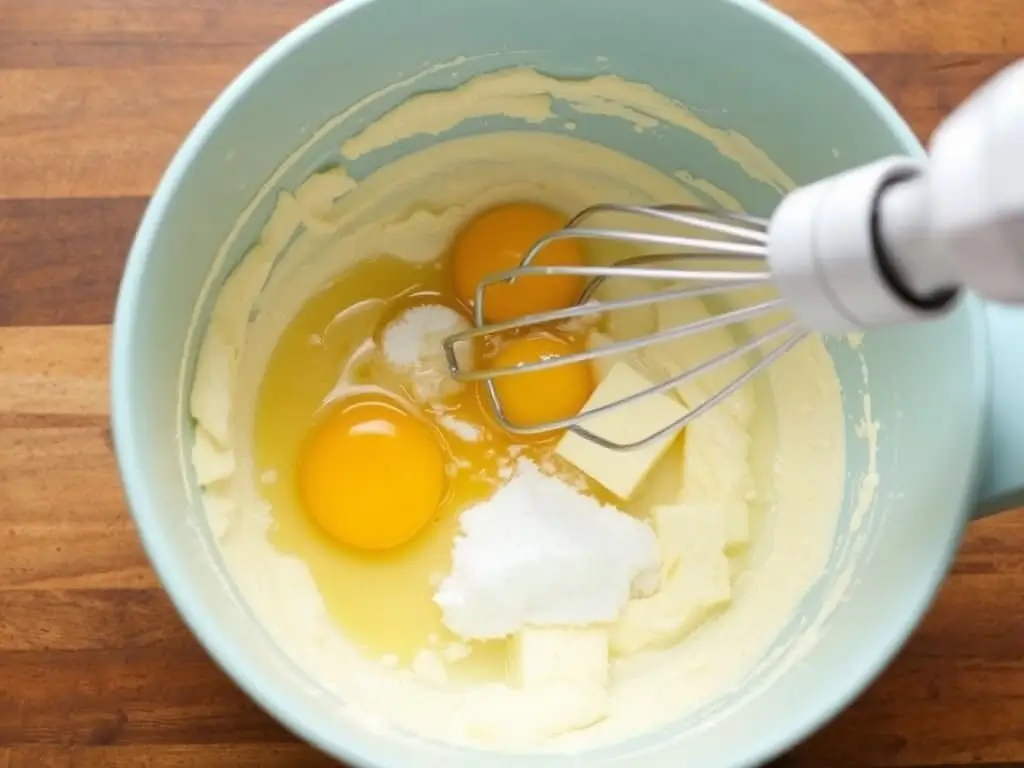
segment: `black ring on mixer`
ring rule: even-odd
[[[892,260],[881,235],[880,214],[880,203],[882,195],[891,185],[913,178],[919,172],[910,170],[893,173],[879,185],[872,202],[870,228],[872,246],[880,273],[895,293],[908,304],[926,312],[938,312],[945,308],[959,296],[959,288],[942,289],[922,297],[911,292],[903,282],[897,270],[893,267]]]

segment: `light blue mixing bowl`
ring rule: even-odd
[[[275,647],[231,587],[180,460],[192,427],[178,400],[179,378],[189,379],[197,350],[186,346],[186,332],[196,306],[205,320],[212,295],[200,295],[217,253],[237,218],[279,165],[327,120],[370,94],[432,64],[466,59],[415,84],[419,90],[450,87],[484,71],[524,64],[564,77],[609,72],[651,85],[692,108],[708,122],[745,134],[800,184],[891,153],[918,154],[922,149],[893,108],[844,60],[799,26],[759,2],[735,0],[429,0],[347,0],[316,17],[273,47],[228,88],[191,133],[155,193],[130,254],[118,302],[113,338],[112,409],[117,456],[133,514],[151,561],[183,617],[220,665],[260,704],[296,733],[333,755],[360,766],[537,767],[567,764],[562,757],[492,756],[430,743],[384,736],[336,714],[327,693],[317,688]],[[869,334],[858,351],[844,342],[829,345],[843,384],[848,436],[847,500],[829,569],[807,596],[780,645],[822,616],[818,639],[801,659],[774,679],[756,675],[712,709],[628,742],[577,758],[589,766],[642,764],[648,768],[743,766],[766,760],[812,732],[853,698],[890,659],[917,623],[947,570],[964,526],[973,514],[1018,505],[1024,485],[1024,400],[1012,380],[1024,376],[1024,314],[966,301],[942,322]],[[736,196],[753,212],[767,212],[779,196],[715,152],[701,139],[684,131],[635,133],[609,117],[579,118],[577,134],[670,169],[683,165]],[[851,533],[852,500],[868,454],[854,432],[866,388],[881,426],[878,459],[881,483],[863,526]],[[307,173],[335,159],[341,142],[357,130],[350,120],[315,140],[274,186],[292,189]],[[219,280],[249,246],[274,201],[268,196],[231,247]],[[426,139],[370,155],[351,169],[360,176],[391,157],[421,147]],[[851,558],[856,560],[842,599],[822,613],[827,596]],[[411,94],[406,87],[370,105],[360,116],[373,119]],[[541,128],[489,119],[456,129],[462,132]],[[868,385],[861,376],[861,353],[870,373]]]

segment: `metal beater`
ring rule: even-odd
[[[977,91],[933,133],[928,158],[891,157],[802,187],[785,196],[769,219],[686,206],[601,204],[581,211],[561,230],[545,236],[531,248],[518,268],[490,275],[476,288],[473,328],[445,339],[444,346],[451,374],[458,381],[484,381],[497,420],[511,433],[532,434],[566,428],[609,449],[626,450],[640,447],[680,428],[715,406],[813,332],[833,333],[928,320],[947,313],[965,288],[993,302],[1024,303],[1024,64],[1024,60],[1005,69]],[[492,380],[639,349],[657,343],[778,315],[784,319],[726,352],[636,394],[562,420],[527,426],[512,424],[505,417]],[[474,369],[456,354],[456,345],[524,328],[680,299],[705,299],[770,285],[778,296],[713,315],[707,319],[574,354],[512,368]],[[739,358],[745,358],[768,348],[744,371],[679,420],[635,443],[612,443],[587,430],[580,422],[653,393],[663,392]],[[529,275],[577,275],[590,279],[575,306],[489,325],[483,319],[486,287]],[[548,244],[562,239],[607,240],[667,250],[622,260],[611,266],[537,266],[532,263]],[[639,278],[666,283],[668,289],[617,301],[595,302],[592,298],[603,281],[617,278]],[[605,212],[704,233],[700,236],[618,228],[587,228],[586,221]]]

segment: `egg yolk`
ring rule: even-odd
[[[455,237],[452,248],[452,259],[456,294],[468,307],[474,304],[478,284],[488,275],[518,267],[526,254],[541,237],[566,226],[566,216],[546,207],[530,203],[514,203],[499,206],[484,212],[469,222]],[[583,277],[538,275],[519,278],[511,283],[495,283],[484,290],[484,317],[489,322],[505,322],[529,314],[569,307],[577,301],[585,285]],[[578,240],[557,240],[542,249],[531,263],[540,266],[581,266],[584,262],[581,246]]]
[[[301,449],[297,473],[299,496],[304,507],[327,533],[342,544],[365,550],[384,550],[408,542],[429,523],[443,498],[446,484],[445,459],[439,442],[428,426],[396,405],[380,400],[357,400],[336,406],[310,433]]]
[[[593,391],[594,386],[590,365],[586,362],[563,364],[542,370],[498,376],[492,380],[503,412],[507,420],[515,426],[526,427],[538,426],[547,422],[574,416],[580,412]],[[579,351],[576,345],[562,338],[547,334],[535,334],[510,340],[503,345],[489,365],[492,369],[514,367],[565,356]]]

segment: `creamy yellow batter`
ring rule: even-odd
[[[482,741],[493,747],[584,748],[624,738],[676,719],[725,693],[756,666],[826,564],[842,496],[843,424],[836,373],[820,339],[809,339],[775,365],[755,386],[758,409],[751,431],[756,484],[755,542],[741,569],[731,606],[673,648],[620,659],[613,670],[610,716],[590,728],[535,744],[514,727],[515,712],[504,684],[439,684],[408,670],[392,668],[360,653],[332,618],[309,564],[286,554],[271,539],[275,522],[251,450],[256,399],[270,355],[287,325],[324,285],[384,252],[415,268],[439,256],[455,230],[478,211],[507,200],[527,199],[572,212],[597,202],[696,202],[683,180],[730,206],[730,195],[680,170],[669,176],[613,151],[566,136],[533,132],[492,134],[443,142],[397,161],[356,183],[341,166],[311,178],[295,191],[283,191],[259,241],[221,291],[203,343],[189,404],[197,425],[193,458],[210,524],[234,580],[255,613],[281,647],[317,683],[337,692],[354,712],[394,727],[453,742]],[[412,135],[439,133],[470,117],[507,113],[538,124],[552,119],[551,97],[563,98],[577,113],[610,115],[643,128],[662,122],[699,133],[754,177],[783,190],[792,185],[784,173],[742,137],[704,125],[688,110],[644,86],[609,77],[564,83],[524,69],[484,75],[455,90],[416,96],[362,131],[340,150],[343,163]]]

